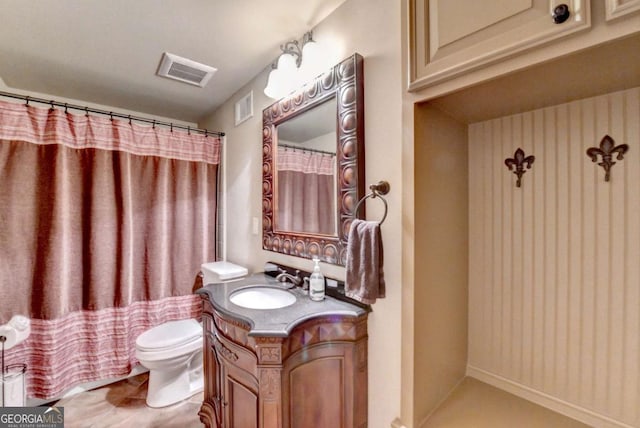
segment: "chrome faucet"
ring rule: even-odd
[[[274,278],[281,283],[289,282],[293,285],[289,288],[296,286],[300,286],[302,284],[303,280],[300,275],[300,271],[298,270],[295,271],[295,275],[288,274],[284,269],[280,269],[280,273]]]

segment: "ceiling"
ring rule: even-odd
[[[0,12],[3,18],[0,28],[0,78],[10,88],[111,106],[191,122],[198,122],[266,68],[278,56],[280,44],[292,39],[299,39],[346,0],[186,0],[174,1],[138,0],[65,0],[53,1],[23,0],[0,0]],[[204,89],[155,75],[164,51],[217,68],[217,71]]]

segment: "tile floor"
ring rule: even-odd
[[[147,372],[131,378],[93,390],[62,399],[54,404],[64,408],[65,420],[65,428],[157,428],[202,428],[203,426],[199,419],[198,413],[203,397],[202,392],[180,403],[160,409],[152,409],[147,407],[145,401],[148,377]]]

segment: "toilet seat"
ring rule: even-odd
[[[176,348],[194,341],[202,336],[202,326],[195,319],[186,319],[188,320],[170,321],[152,328],[141,334],[136,341],[136,347],[141,350],[148,351],[158,351]]]
[[[149,362],[169,360],[191,354],[193,352],[202,350],[203,342],[202,336],[190,340],[191,341],[175,347],[148,349],[137,347],[136,352],[136,358],[144,364],[145,361]]]
[[[136,341],[136,356],[139,361],[147,361],[149,362],[166,360],[187,355],[202,348],[202,327],[199,322],[193,319],[171,321],[157,326],[141,334]]]

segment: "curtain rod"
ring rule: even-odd
[[[279,147],[283,147],[286,149],[290,148],[295,150],[299,150],[303,151],[312,152],[336,156],[336,153],[332,152],[315,149],[296,146],[292,145],[282,144],[278,144]]]
[[[115,117],[125,119],[157,125],[165,126],[171,129],[175,128],[187,130],[189,132],[195,132],[204,134],[205,136],[212,135],[221,137],[225,136],[225,132],[218,132],[197,128],[192,128],[188,126],[136,116],[122,114],[109,111],[92,108],[86,106],[82,106],[59,102],[60,101],[50,100],[6,92],[0,91],[0,96],[11,98],[25,100],[27,105],[31,102],[35,102],[50,105],[52,109],[55,106],[60,107],[73,109],[88,112],[110,116],[111,118]]]

